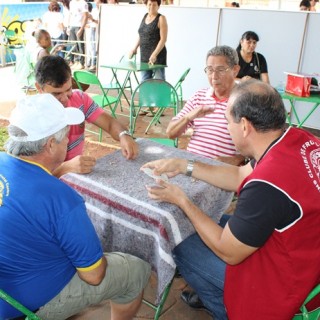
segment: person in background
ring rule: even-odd
[[[231,7],[239,8],[240,6],[241,5],[237,2],[232,2],[231,5]]]
[[[167,40],[168,27],[166,17],[158,12],[161,4],[161,0],[145,0],[144,3],[146,4],[148,11],[144,16],[138,30],[139,35],[135,46],[129,53],[129,59],[136,55],[139,47],[140,47],[140,61],[145,63],[167,65],[167,50],[165,45]],[[141,82],[152,78],[165,80],[165,68],[161,68],[155,70],[141,71]],[[156,108],[151,108],[147,109],[144,109],[139,112],[140,115],[147,115],[150,111],[150,116],[153,116],[156,111]]]
[[[311,4],[309,0],[302,0],[299,5],[300,11],[310,11],[311,9]]]
[[[310,0],[310,4],[311,8],[310,6],[310,11],[314,12],[318,11],[316,9],[316,6],[319,1],[320,0]]]
[[[140,52],[141,62],[145,62],[151,64],[156,64],[167,65],[167,52],[165,44],[166,45],[168,29],[166,17],[158,12],[161,4],[161,0],[147,0],[146,4],[148,11],[144,16],[138,30],[139,35],[136,44],[129,54],[129,58],[137,54],[137,51],[140,46]],[[153,78],[165,80],[165,68],[155,70],[143,71],[141,73],[141,81]]]
[[[63,21],[63,15],[60,11],[61,9],[59,3],[56,1],[51,1],[48,7],[48,11],[44,14],[42,18],[42,22],[44,29],[46,29],[50,35],[52,40],[52,46],[54,47],[60,43],[61,42],[58,41],[63,39],[63,28],[64,30]],[[61,52],[58,52],[63,48],[58,46],[56,51],[59,55],[63,57],[65,55]]]
[[[159,188],[147,187],[149,197],[157,201],[165,201],[176,205],[181,208],[194,226],[196,233],[188,237],[173,249],[173,257],[178,269],[183,277],[199,296],[206,308],[210,310],[215,319],[223,320],[228,319],[236,320],[255,319],[263,320],[278,319],[292,319],[309,293],[320,282],[320,239],[319,235],[320,215],[320,164],[319,160],[320,140],[305,130],[291,127],[286,130],[286,110],[280,94],[268,84],[252,79],[235,86],[231,93],[225,115],[228,122],[228,128],[238,151],[253,160],[244,166],[216,166],[184,159],[163,159],[147,163],[142,167],[152,169],[155,175],[167,174],[170,178],[178,174],[185,174],[197,180],[201,180],[225,190],[238,191],[238,201],[233,215],[230,215],[224,227],[218,224],[196,206],[192,202],[179,186],[158,179]]]
[[[105,110],[101,108],[92,100],[88,94],[79,90],[72,90],[72,75],[71,70],[66,61],[62,58],[58,56],[48,56],[40,60],[35,67],[36,87],[39,93],[51,93],[67,108],[72,107],[81,109],[85,116],[86,121],[95,125],[111,135],[113,139],[120,142],[123,155],[127,159],[135,159],[138,154],[138,147],[128,131],[121,125],[119,121],[109,115]],[[82,173],[82,174],[91,172],[96,162],[95,157],[83,155],[85,125],[85,121],[79,125],[71,126],[69,133],[68,151],[64,162],[56,168],[53,173],[58,177],[69,172]]]
[[[261,54],[255,51],[259,37],[255,32],[251,31],[246,31],[242,36],[239,43],[237,50],[236,48],[239,58],[240,71],[237,76],[237,79],[243,81],[253,78],[258,79],[264,82],[269,83],[269,79],[267,63],[265,57]]]
[[[144,289],[150,276],[150,265],[137,257],[122,253],[103,253],[102,246],[86,210],[84,199],[74,190],[51,174],[64,160],[67,150],[69,126],[78,125],[84,121],[84,114],[77,108],[64,108],[62,104],[50,94],[42,94],[26,97],[18,102],[16,107],[12,112],[8,129],[9,137],[5,145],[6,153],[0,152],[0,183],[1,187],[0,218],[0,287],[29,309],[33,311],[42,319],[50,320],[65,319],[82,311],[87,307],[109,299],[111,304],[111,319],[132,320],[140,306]],[[0,319],[10,319],[23,316],[19,311],[0,298]]]
[[[69,21],[69,27],[70,29],[69,33],[69,37],[70,41],[76,41],[76,47],[73,52],[74,52],[73,59],[74,65],[72,65],[72,69],[79,70],[84,69],[85,59],[84,31],[87,23],[88,17],[88,3],[84,0],[70,0]]]
[[[38,60],[45,56],[49,56],[50,54],[50,49],[52,44],[51,41],[51,37],[47,30],[41,29],[40,29],[33,32],[33,35],[36,41],[35,41],[34,45],[28,46],[28,50],[30,51],[31,62],[34,66],[36,64]]]
[[[235,78],[239,70],[238,59],[237,53],[233,48],[226,46],[217,46],[208,51],[206,59],[206,66],[204,70],[206,74],[210,87],[198,90],[186,103],[181,111],[170,122],[167,128],[166,132],[169,138],[174,139],[181,136],[188,129],[192,128],[193,132],[187,147],[187,150],[193,153],[238,165],[244,161],[244,157],[237,153],[229,132],[227,128],[227,121],[224,116],[228,100],[232,89],[235,85]]]
[[[86,28],[86,40],[87,46],[86,50],[87,54],[87,69],[90,71],[95,71],[96,69],[96,55],[97,53],[96,48],[97,42],[96,44],[97,34],[97,28],[99,16],[99,11],[98,7],[93,8],[92,3],[88,1],[88,22]]]
[[[63,8],[62,15],[63,13],[63,28],[64,26],[63,32],[63,36],[62,38],[65,44],[63,49],[68,50],[70,47],[67,42],[69,38],[69,30],[70,32],[69,23],[69,11],[70,5],[69,7],[70,1],[71,0],[61,0],[61,1]]]

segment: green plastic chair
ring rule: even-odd
[[[148,108],[153,115],[153,117],[145,131],[146,135],[150,127],[154,124],[161,124],[160,119],[163,112],[168,109],[172,109],[174,117],[178,111],[178,97],[177,93],[175,89],[171,84],[166,81],[157,79],[149,79],[139,84],[133,93],[131,98],[130,109],[130,122],[129,129],[131,134],[134,135],[136,123],[137,118],[142,107],[143,108]],[[178,143],[178,139],[177,138],[169,142],[165,143],[166,145],[171,144],[177,147]],[[158,139],[160,143],[164,143],[166,141],[163,139]],[[153,108],[158,108],[154,113]],[[156,137],[152,139],[157,140]],[[170,138],[165,140],[171,140]]]
[[[296,314],[292,320],[319,320],[320,318],[320,307],[317,308],[311,311],[307,310],[306,304],[311,301],[314,297],[320,293],[320,284],[318,284],[309,294],[304,302],[300,308],[301,313]]]
[[[177,91],[179,103],[179,108],[182,109],[183,105],[183,91],[182,84],[187,76],[191,69],[192,68],[188,68],[181,76],[174,87],[175,87],[176,92]]]
[[[191,69],[189,67],[181,76],[177,82],[174,87],[177,93],[178,97],[178,111],[180,111],[183,107],[183,91],[182,84],[187,76]],[[175,96],[173,94],[172,99],[174,104],[175,103],[174,98],[175,100]]]
[[[116,118],[115,110],[118,99],[117,97],[110,96],[105,92],[99,79],[96,75],[90,72],[86,71],[82,71],[74,71],[73,76],[80,90],[84,91],[82,85],[89,85],[97,88],[101,92],[92,96],[90,95],[94,102],[96,102],[101,108],[109,107],[110,110],[113,117]],[[86,129],[89,132],[96,134],[98,134],[99,138],[100,143],[102,139],[102,129],[99,129],[98,133],[94,131]]]
[[[160,316],[165,303],[170,291],[174,278],[173,278],[169,284],[166,287],[161,297],[158,305],[154,304],[149,301],[145,299],[142,300],[142,302],[151,308],[155,311],[155,314],[153,320],[158,320]]]
[[[37,315],[28,309],[4,291],[0,289],[0,298],[5,301],[16,309],[18,310],[26,316],[25,320],[42,320]]]

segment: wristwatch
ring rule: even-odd
[[[196,161],[193,160],[188,160],[187,164],[186,175],[187,176],[191,177],[192,175],[193,170],[194,166],[194,162]]]
[[[129,131],[125,130],[119,133],[119,140],[123,135],[127,135],[131,137],[132,137],[131,133]]]

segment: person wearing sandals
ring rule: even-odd
[[[270,83],[268,74],[268,70],[267,63],[265,58],[262,54],[255,51],[259,37],[255,32],[251,31],[246,31],[242,36],[239,43],[237,50],[236,48],[239,58],[240,70],[236,78],[240,81],[244,81],[253,78],[260,80],[267,83]]]

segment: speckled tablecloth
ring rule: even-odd
[[[117,251],[129,253],[148,261],[156,272],[158,277],[158,300],[166,286],[174,276],[175,266],[171,253],[172,249],[195,231],[192,225],[181,210],[175,206],[167,203],[157,202],[148,198],[145,185],[152,184],[154,180],[138,169],[145,163],[156,159],[176,157],[193,159],[212,164],[214,160],[194,155],[186,151],[162,145],[147,139],[136,139],[140,149],[139,157],[135,160],[126,160],[122,155],[120,150],[99,159],[92,173],[84,175],[76,174],[66,174],[61,178],[80,193],[85,199],[88,213],[102,242],[103,249],[108,252]],[[180,185],[192,200],[205,212],[217,222],[232,200],[232,193],[224,191],[200,181],[180,175],[169,180],[173,183]]]

